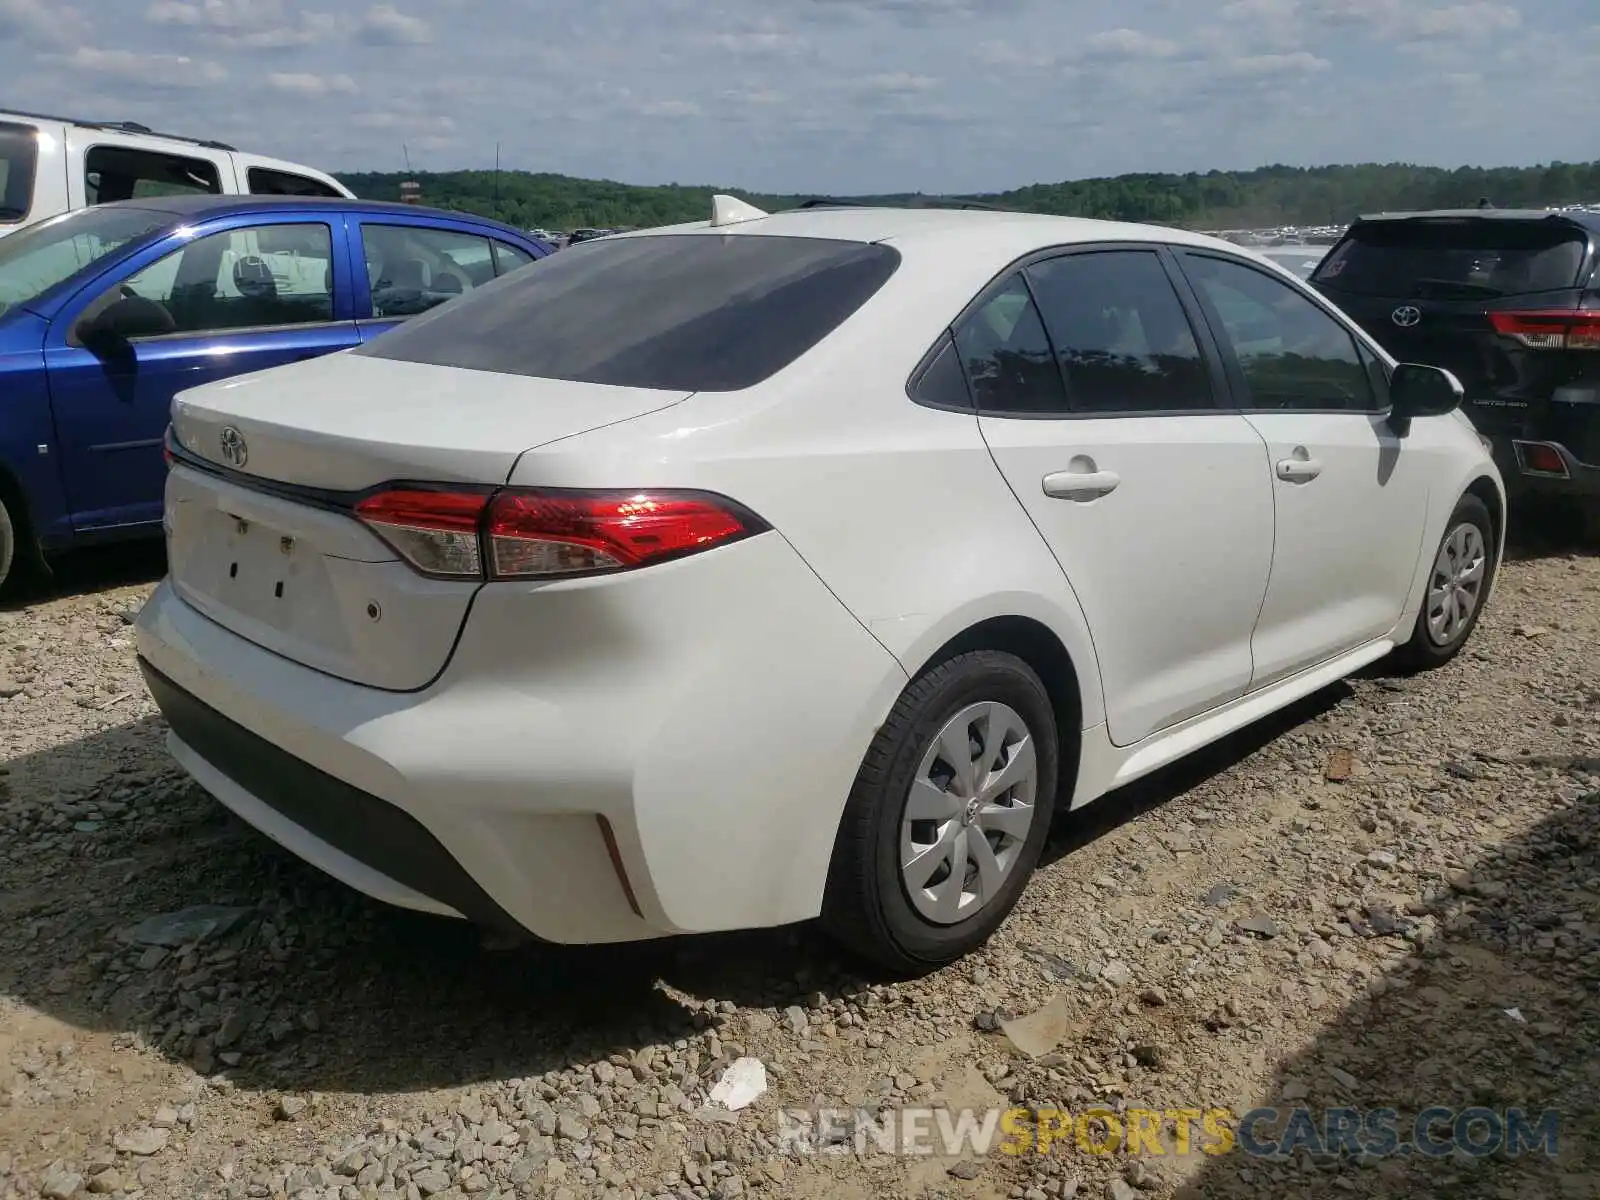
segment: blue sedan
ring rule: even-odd
[[[19,563],[80,544],[160,533],[165,471],[161,447],[173,394],[201,384],[357,346],[397,323],[549,254],[553,247],[509,226],[464,214],[352,199],[205,195],[135,200],[83,209],[0,238],[0,588]]]

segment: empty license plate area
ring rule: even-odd
[[[401,690],[421,687],[442,668],[478,585],[474,582],[436,580],[417,575],[352,515],[250,490],[190,468],[177,467],[169,477],[166,508],[169,572],[173,587],[188,604],[213,621],[257,645],[299,663],[353,682]]]
[[[170,517],[170,566],[175,583],[207,608],[235,614],[285,632],[328,616],[333,597],[324,557],[313,544],[266,523],[220,509],[193,505],[176,505]]]

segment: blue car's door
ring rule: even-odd
[[[358,279],[355,303],[362,342],[375,337],[406,318],[425,311],[533,261],[538,255],[523,246],[515,245],[483,229],[438,218],[385,216],[366,216],[352,223],[352,259]]]
[[[174,394],[200,384],[352,347],[359,341],[351,307],[350,270],[344,216],[299,213],[206,224],[158,257],[142,256],[61,312],[47,338],[45,358],[65,484],[75,532],[109,531],[160,522],[165,473],[161,444]],[[86,347],[80,334],[83,324],[122,298],[138,298],[161,332]]]

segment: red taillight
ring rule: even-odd
[[[1513,441],[1514,450],[1519,458],[1524,472],[1565,477],[1569,474],[1565,460],[1555,446],[1547,443],[1520,441]]]
[[[728,543],[764,528],[751,516],[722,498],[699,493],[675,492],[606,493],[567,491],[507,491],[495,497],[486,520],[491,574],[497,578],[532,578],[624,570]]]
[[[1531,350],[1600,350],[1600,311],[1538,310],[1528,311],[1494,312],[1489,314],[1490,323],[1497,333],[1514,339]]]
[[[355,506],[355,514],[422,574],[453,578],[480,578],[482,574],[479,528],[490,496],[485,492],[458,492],[422,489],[390,489],[364,498]]]
[[[357,503],[354,514],[421,573],[435,577],[473,579],[489,578],[532,579],[621,571],[704,550],[766,529],[759,519],[722,497],[696,492],[609,492],[507,489],[494,493],[395,487],[370,496]]]

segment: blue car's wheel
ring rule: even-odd
[[[15,529],[11,518],[3,501],[0,501],[0,592],[4,591],[15,557]]]

